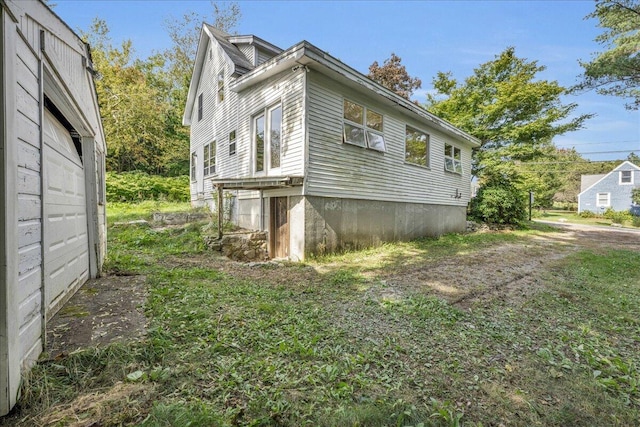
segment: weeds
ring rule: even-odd
[[[391,268],[400,273],[449,259],[459,263],[502,245],[532,245],[540,230],[446,236],[314,259],[304,265],[286,264],[276,269],[253,270],[245,277],[236,270],[209,266],[197,225],[163,230],[134,227],[113,228],[109,233],[109,272],[146,275],[150,293],[145,309],[150,325],[145,340],[84,350],[55,361],[41,361],[26,378],[17,425],[67,425],[80,418],[102,425],[208,425],[429,426],[535,425],[633,425],[640,416],[638,332],[640,313],[640,253],[629,251],[574,252],[542,273],[543,290],[516,304],[491,299],[461,308],[416,287],[394,294],[381,278]],[[311,269],[316,279],[313,283],[302,280]]]

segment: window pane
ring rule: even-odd
[[[264,116],[261,116],[255,119],[255,140],[256,148],[255,157],[256,161],[255,166],[255,171],[259,172],[264,170]]]
[[[462,174],[462,166],[460,161],[455,161],[455,172]]]
[[[454,157],[456,160],[460,160],[461,158],[461,150],[459,148],[455,148],[454,146]]]
[[[280,167],[281,153],[281,133],[282,111],[282,107],[274,108],[270,113],[270,168],[276,168]]]
[[[386,151],[386,148],[384,139],[383,135],[378,134],[370,131],[367,131],[367,136],[368,144],[369,148],[381,151]]]
[[[367,110],[367,124],[366,122],[367,127],[378,131],[382,132],[383,117],[382,115],[370,110]]]
[[[445,144],[445,156],[450,157],[452,157],[452,149],[453,147],[449,144]]]
[[[346,100],[344,100],[344,119],[357,123],[362,124],[364,123],[364,107]]]
[[[621,171],[621,183],[631,183],[632,176],[632,172],[630,171]]]
[[[236,132],[234,129],[231,133],[230,131],[229,140],[229,155],[234,155],[236,152]]]
[[[419,165],[428,166],[428,135],[422,132],[407,126],[406,130],[405,151],[405,159],[407,162]]]
[[[344,138],[345,142],[363,147],[366,147],[364,129],[345,123],[344,126]]]
[[[445,170],[452,172],[454,172],[454,168],[453,161],[454,160],[449,157],[446,157],[445,160]]]

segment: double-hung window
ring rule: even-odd
[[[445,170],[451,172],[462,174],[461,153],[460,148],[454,146],[449,144],[445,144],[444,159],[445,157]]]
[[[209,144],[205,145],[204,150],[204,157],[203,162],[204,172],[204,176],[213,175],[216,171],[216,142],[214,141]]]
[[[191,155],[190,174],[191,180],[194,181],[196,180],[196,176],[197,158],[197,154],[194,152],[192,152]]]
[[[198,121],[201,121],[203,117],[203,94],[201,93],[198,97]]]
[[[609,207],[610,205],[610,193],[597,193],[597,197],[596,204],[597,207]]]
[[[236,153],[236,131],[234,130],[230,132],[229,137],[229,156],[237,154]]]
[[[412,127],[406,125],[405,142],[405,162],[413,164],[428,167],[430,166],[430,158],[429,154],[430,148],[430,139],[428,134]]]
[[[268,109],[254,118],[254,136],[255,158],[254,168],[256,172],[263,172],[267,169],[278,169],[281,165],[281,155],[282,107],[279,105]]]
[[[633,182],[633,171],[629,170],[625,170],[627,171],[620,171],[619,184],[632,184]]]
[[[385,151],[386,147],[383,132],[383,115],[361,105],[345,99],[343,107],[344,108],[343,117],[343,142],[380,151]]]
[[[223,69],[219,71],[217,78],[217,94],[218,102],[223,102],[225,97],[224,90],[225,83],[224,78],[224,69]]]

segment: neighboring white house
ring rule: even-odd
[[[27,0],[0,0],[2,44],[0,68],[2,94],[0,112],[0,151],[2,155],[0,177],[0,415],[6,414],[16,402],[22,372],[36,361],[43,349],[47,321],[59,308],[88,278],[97,276],[101,269],[106,247],[105,238],[104,161],[105,145],[93,79],[89,47],[41,1]]]
[[[578,212],[589,211],[601,214],[610,208],[616,211],[629,211],[640,216],[640,206],[632,204],[632,190],[640,186],[640,168],[627,160],[619,165],[607,174],[593,175],[582,175],[581,180],[581,191],[578,196]]]
[[[231,36],[205,24],[202,29],[183,122],[191,128],[191,192],[193,205],[216,205],[216,188],[223,188],[233,222],[242,227],[269,231],[271,256],[301,260],[308,254],[374,245],[386,241],[403,240],[464,230],[470,190],[472,148],[480,146],[478,140],[378,84],[305,40],[284,51],[256,36]]]

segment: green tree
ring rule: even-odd
[[[390,58],[386,59],[381,67],[376,60],[370,65],[368,77],[399,95],[406,99],[410,99],[415,90],[420,88],[422,83],[420,79],[411,77],[408,73],[405,66],[401,62],[401,58],[392,52]]]
[[[630,98],[631,102],[626,105],[629,109],[640,109],[640,3],[636,0],[598,0],[595,10],[587,18],[597,18],[599,22],[598,26],[606,30],[594,40],[606,48],[604,52],[596,54],[590,62],[580,62],[584,70],[583,81],[574,88],[575,90],[595,89],[600,94]]]
[[[481,147],[474,151],[474,174],[481,178],[491,175],[497,177],[506,174],[511,176],[510,182],[516,182],[518,172],[509,166],[512,161],[529,162],[544,156],[554,136],[580,129],[585,121],[592,116],[588,114],[572,117],[576,104],[563,104],[560,98],[567,90],[555,81],[537,80],[537,75],[546,68],[536,62],[516,57],[515,48],[509,47],[493,60],[480,65],[462,84],[456,81],[450,73],[439,72],[433,83],[436,93],[427,96],[427,109],[480,139]]]
[[[95,19],[88,33],[82,35],[92,48],[92,60],[100,78],[95,82],[107,144],[107,170],[117,171],[140,170],[153,173],[162,173],[162,155],[166,150],[166,142],[164,138],[164,123],[167,109],[165,84],[159,79],[165,62],[159,54],[146,61],[134,60],[132,42],[127,40],[117,47],[112,45],[107,24],[104,20]]]
[[[214,27],[229,33],[237,24],[241,16],[240,6],[234,2],[222,4],[211,1],[213,15],[207,16],[192,12],[185,14],[179,18],[173,17],[165,21],[165,27],[172,41],[172,47],[164,51],[163,55],[167,60],[166,74],[169,82],[169,108],[166,118],[166,135],[174,144],[174,148],[166,152],[164,160],[169,175],[188,174],[189,162],[189,129],[182,125],[182,117],[186,102],[201,29],[203,22],[210,22]]]

